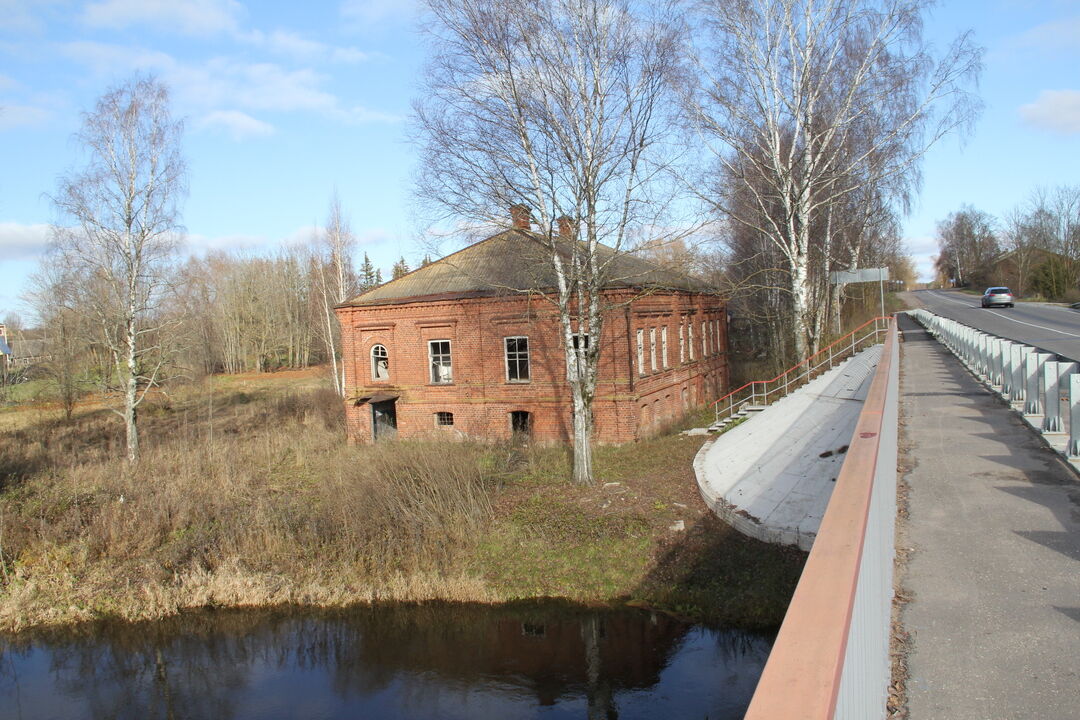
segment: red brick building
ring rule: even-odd
[[[360,295],[336,309],[341,326],[347,395],[346,406],[349,441],[365,443],[377,438],[452,435],[501,439],[521,431],[540,441],[567,441],[572,434],[571,403],[556,311],[537,289],[554,286],[539,235],[517,226]],[[691,409],[718,397],[728,384],[726,307],[722,301],[693,282],[633,256],[611,256],[618,279],[603,293],[609,304],[602,333],[599,376],[594,403],[594,438],[600,442],[624,442],[647,436]]]

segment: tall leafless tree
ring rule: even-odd
[[[546,258],[556,278],[555,288],[537,288],[553,305],[558,316],[573,407],[574,482],[592,484],[592,411],[605,313],[603,290],[612,279],[613,263],[640,238],[662,226],[655,213],[665,206],[659,169],[667,160],[671,135],[669,82],[678,52],[676,37],[665,23],[644,15],[651,7],[625,0],[428,0],[426,32],[432,50],[421,99],[415,105],[415,129],[424,154],[418,184],[419,200],[446,218],[476,228],[506,227],[507,207],[525,206],[540,229],[537,238],[547,243]],[[560,242],[559,221],[576,231],[576,242]],[[574,346],[575,333],[586,333],[595,340]]]
[[[181,228],[179,204],[186,192],[186,169],[181,147],[183,124],[171,117],[167,87],[152,77],[135,77],[102,95],[93,111],[86,113],[76,138],[87,154],[85,167],[62,178],[54,202],[61,220],[54,228],[54,249],[81,284],[96,291],[79,297],[77,309],[91,314],[112,357],[116,379],[123,391],[123,408],[117,411],[125,421],[127,461],[135,463],[139,456],[137,408],[158,376],[166,356],[163,351],[160,302],[168,285],[168,274]]]
[[[969,206],[964,206],[938,223],[936,231],[940,251],[937,262],[939,273],[952,280],[955,286],[959,287],[987,285],[994,282],[992,263],[1002,250],[996,230],[996,220],[992,215]]]
[[[315,240],[313,263],[315,274],[315,293],[320,315],[320,332],[331,367],[335,391],[341,396],[345,396],[344,367],[339,370],[338,361],[340,349],[340,326],[334,315],[333,308],[353,295],[358,288],[353,262],[355,239],[348,220],[343,214],[336,192],[332,198],[325,232]]]
[[[835,208],[841,200],[869,186],[901,193],[918,177],[912,171],[929,145],[970,119],[978,104],[965,88],[979,70],[980,53],[965,36],[958,37],[941,57],[935,57],[922,35],[923,16],[931,3],[923,0],[691,0],[703,48],[697,68],[697,91],[689,94],[689,112],[727,176],[744,186],[743,203],[728,203],[723,195],[711,199],[722,213],[770,241],[785,263],[795,353],[805,356],[817,343],[818,314],[827,303],[813,303],[814,278],[811,269],[815,251],[830,255]]]

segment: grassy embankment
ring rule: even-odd
[[[149,400],[141,415],[143,459],[133,470],[122,461],[122,431],[114,415],[91,403],[80,406],[69,424],[56,409],[38,404],[0,410],[0,631],[104,617],[158,618],[189,608],[302,604],[331,607],[377,601],[499,601],[555,596],[590,603],[636,602],[709,622],[764,628],[779,624],[804,559],[801,553],[752,541],[731,531],[709,513],[697,494],[691,463],[702,439],[670,435],[635,444],[597,449],[598,485],[590,488],[571,487],[566,449],[492,444],[399,442],[369,448],[345,445],[340,404],[314,374],[281,373],[267,376],[221,377]],[[686,530],[671,529],[681,519]]]

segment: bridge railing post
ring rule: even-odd
[[[1000,395],[1007,400],[1011,396],[1014,375],[1013,368],[1013,348],[1016,344],[1007,340],[1002,340],[1002,371],[1000,387]]]
[[[1042,433],[1055,433],[1063,431],[1060,414],[1059,362],[1050,359],[1043,366],[1042,388],[1044,397],[1044,408],[1042,428]]]
[[[1069,441],[1066,454],[1071,458],[1080,458],[1080,372],[1069,375],[1069,383],[1068,387],[1070,415],[1069,432]]]
[[[1014,375],[1010,397],[1010,403],[1018,403],[1024,400],[1026,392],[1025,362],[1028,355],[1034,351],[1032,347],[1018,344],[1014,346],[1013,369]]]

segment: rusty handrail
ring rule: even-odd
[[[792,389],[802,386],[804,377],[809,382],[810,375],[825,364],[811,365],[816,358],[828,356],[828,363],[830,367],[838,360],[846,359],[845,352],[854,355],[856,347],[869,337],[875,337],[888,330],[890,324],[894,319],[890,316],[877,316],[863,323],[812,355],[770,379],[751,381],[729,392],[712,403],[714,410],[714,422],[718,422],[722,419],[721,414],[726,410],[728,417],[734,414],[746,404],[755,404],[760,397],[762,405],[769,405],[769,397],[783,386],[785,396]],[[873,331],[856,340],[855,335],[871,324],[875,326]],[[848,345],[838,354],[833,351],[842,344]],[[801,374],[792,379],[791,375],[805,366]],[[737,395],[750,388],[741,398],[736,399]],[[769,390],[769,384],[777,384],[776,388]],[[877,326],[880,321],[885,322],[884,327]],[[726,408],[722,406],[726,402]]]

